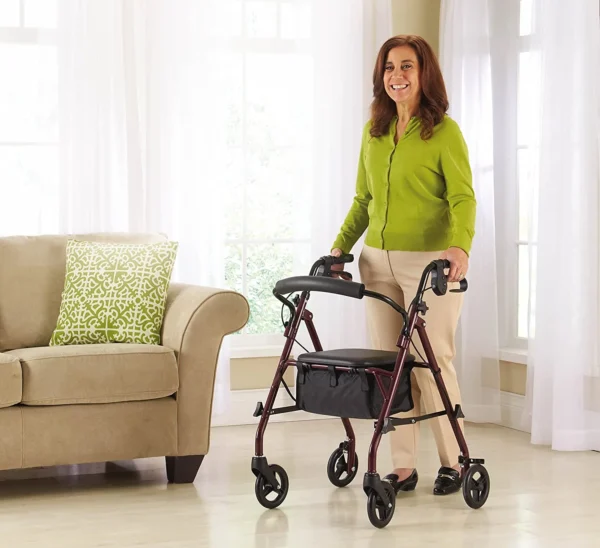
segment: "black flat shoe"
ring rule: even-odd
[[[395,493],[397,494],[401,491],[407,492],[415,490],[418,480],[418,474],[416,468],[409,477],[402,481],[398,481],[398,475],[394,474],[389,474],[384,477],[382,481],[388,481],[394,489]]]
[[[462,483],[459,472],[452,468],[445,467],[441,467],[438,472],[438,475],[435,482],[433,491],[434,495],[446,495],[454,493],[460,490]]]

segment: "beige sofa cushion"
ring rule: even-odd
[[[21,365],[19,359],[14,356],[6,354],[0,354],[0,408],[14,405],[21,402],[22,392],[22,378]]]
[[[69,405],[42,407],[36,406],[21,406],[23,441],[19,446],[19,458],[22,450],[23,468],[126,460],[173,455],[177,455],[177,403],[173,398],[167,397],[156,400],[115,403],[107,405]],[[117,543],[112,546],[132,546],[129,542]],[[1,411],[0,415],[18,409],[15,407]],[[17,544],[8,543],[2,545],[8,548]],[[0,458],[2,455],[2,448],[0,443]],[[52,546],[53,542],[45,545]]]
[[[176,358],[173,351],[165,347],[153,345],[101,344],[30,348],[11,351],[21,362],[23,377],[23,390],[22,403],[26,405],[53,405],[106,403],[157,399],[174,394],[178,388],[178,374]]]
[[[65,278],[66,264],[66,246],[69,238],[91,241],[100,241],[122,243],[154,243],[166,241],[166,236],[158,234],[99,233],[94,234],[49,236],[15,237],[0,238],[0,352],[19,348],[40,347],[48,345],[58,318]]]

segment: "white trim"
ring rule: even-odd
[[[296,239],[290,238],[286,239],[270,238],[255,239],[251,238],[244,238],[241,237],[237,238],[230,238],[225,240],[225,245],[239,245],[244,244],[251,245],[286,244],[311,244],[311,240],[301,239]],[[284,148],[290,148],[289,146]]]
[[[7,141],[0,141],[0,147],[59,147],[57,142],[42,141],[38,142],[22,141],[17,141],[13,142]]]
[[[230,336],[229,341],[231,348],[251,348],[274,346],[281,345],[282,348],[285,341],[283,333],[263,334],[252,334],[240,333]]]
[[[234,359],[246,358],[269,357],[276,357],[281,355],[285,344],[286,340],[282,333],[278,334],[250,334],[238,333],[240,334],[231,335],[228,340],[229,344],[230,357]]]
[[[529,430],[525,427],[523,419],[525,408],[525,396],[502,391],[501,394],[501,420],[500,425],[512,429],[529,433]]]
[[[0,27],[0,43],[7,44],[15,44],[24,45],[35,44],[49,46],[55,46],[57,41],[57,31],[54,29],[42,29],[15,27]]]
[[[218,50],[222,51],[235,52],[266,53],[271,54],[275,53],[282,54],[311,54],[312,39],[308,38],[292,38],[288,39],[280,38],[236,37],[230,38],[218,38],[218,37],[206,42],[206,46],[212,51]]]
[[[463,401],[461,405],[462,410],[465,416],[465,421],[477,424],[501,424],[501,415],[498,409],[493,406],[482,404],[472,404]]]
[[[230,358],[233,359],[256,358],[271,357],[277,357],[281,356],[283,349],[283,344],[279,345],[257,346],[233,347],[230,351]]]
[[[231,346],[231,358],[236,359],[265,357],[279,357],[283,351],[284,343],[276,344],[262,344],[254,345],[246,339],[240,346],[233,344]],[[502,361],[520,364],[527,365],[528,353],[526,349],[512,348],[502,348],[499,352],[499,359]],[[282,338],[281,335],[277,335],[278,340]],[[235,337],[243,337],[243,335],[239,335]],[[256,341],[263,343],[264,341]]]
[[[228,414],[213,416],[212,421],[212,427],[242,425],[258,425],[260,418],[252,417],[258,401],[265,403],[270,389],[260,389],[258,390],[249,390],[231,391],[228,406],[227,404]],[[294,412],[271,416],[268,423],[331,419],[336,417],[313,414],[302,411],[296,411]],[[275,407],[290,406],[294,404],[293,400],[289,396],[282,385],[278,393],[275,403]],[[343,428],[340,420],[340,425],[343,435]]]
[[[212,427],[243,425],[258,425],[260,419],[252,416],[258,401],[265,402],[270,389],[255,390],[232,391],[227,414],[212,417]],[[525,407],[525,396],[501,391],[501,420],[498,425],[511,429],[529,433],[524,425],[523,418]],[[313,414],[300,411],[274,416],[269,419],[270,423],[290,422],[314,420],[335,419],[335,417]],[[275,407],[290,406],[294,403],[282,386],[276,399]]]
[[[504,348],[500,349],[499,356],[500,360],[508,362],[517,363],[527,365],[528,353],[526,349],[512,348]]]
[[[20,28],[24,27],[25,17],[25,0],[19,0],[19,24]]]

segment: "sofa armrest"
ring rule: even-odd
[[[171,284],[169,289],[162,329],[162,345],[175,350],[179,371],[179,388],[177,393],[178,411],[178,455],[203,455],[207,453],[209,445],[211,417],[217,363],[223,337],[244,327],[249,318],[249,306],[245,297],[233,291],[182,284]]]

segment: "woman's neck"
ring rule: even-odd
[[[417,114],[418,108],[418,104],[411,105],[404,103],[397,103],[398,121],[402,123],[407,123],[411,118]]]

